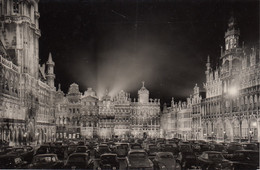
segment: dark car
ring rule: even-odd
[[[70,155],[67,160],[63,168],[68,169],[93,169],[94,165],[92,158],[91,160],[88,154],[86,153],[74,153]]]
[[[195,167],[197,166],[197,158],[195,154],[191,148],[191,146],[187,144],[181,144],[179,147],[179,153],[177,158],[177,162],[180,164],[183,169]]]
[[[158,147],[154,144],[148,144],[146,149],[145,150],[148,154],[148,156],[155,156],[157,152],[159,152],[160,151]]]
[[[69,155],[75,152],[77,147],[77,146],[78,145],[74,144],[71,143],[68,147],[68,155]]]
[[[88,147],[84,146],[77,146],[75,152],[76,153],[89,153],[89,151]]]
[[[176,158],[179,152],[179,149],[177,145],[175,144],[166,144],[161,148],[161,152],[171,152]]]
[[[157,170],[180,170],[181,168],[180,164],[176,162],[176,161],[172,153],[170,152],[158,152],[155,157],[153,161],[154,165],[154,169]]]
[[[28,168],[31,169],[59,169],[63,167],[63,162],[59,160],[56,154],[39,154],[35,156],[34,156],[31,164],[29,164]]]
[[[41,145],[36,151],[36,155],[41,154],[45,154],[50,153],[50,145],[48,144],[43,144],[45,145]]]
[[[227,147],[227,149],[226,149],[228,153],[228,154],[232,154],[236,151],[239,150],[243,150],[243,146],[241,144],[237,143],[230,143]]]
[[[118,144],[116,147],[115,151],[118,157],[123,157],[127,156],[128,150],[128,144]]]
[[[13,147],[9,146],[4,146],[0,148],[0,155],[4,155],[8,153],[13,151]]]
[[[259,150],[257,144],[258,143],[243,143],[242,145],[243,149],[248,150],[253,150],[258,151]]]
[[[54,145],[56,146],[51,146],[50,149],[49,153],[52,153],[57,154],[59,160],[62,160],[67,159],[68,155],[68,146],[66,145]]]
[[[153,170],[153,164],[151,160],[148,157],[147,153],[143,150],[130,150],[126,159],[126,164],[127,168],[125,168],[129,170],[131,169],[135,170],[139,169],[146,170]]]
[[[254,170],[259,169],[259,151],[247,150],[240,150],[236,151],[235,151],[233,155],[229,160],[232,161],[234,168],[240,170],[245,170],[243,169],[250,170]]]
[[[29,162],[31,162],[34,154],[34,151],[32,147],[31,146],[28,146],[24,147],[18,147],[12,148],[14,149],[10,152],[8,153],[16,154],[21,157],[22,157],[23,160]]]
[[[106,153],[111,153],[111,151],[108,146],[109,145],[103,144],[99,145],[98,145],[97,149],[95,151],[95,157],[98,158],[103,154]]]
[[[99,165],[99,169],[110,170],[114,170],[119,169],[119,161],[117,159],[117,155],[115,154],[110,153],[106,153],[101,155]]]
[[[205,151],[207,152],[203,152],[202,155],[198,157],[198,163],[202,170],[208,169],[215,170],[223,169],[227,170],[231,170],[233,169],[232,162],[224,158],[221,152],[211,151]]]
[[[213,144],[210,146],[210,150],[212,151],[225,152],[226,152],[226,147],[224,145],[220,144]]]
[[[131,144],[130,145],[130,150],[138,150],[143,149],[141,144],[137,143],[133,143]]]
[[[0,169],[23,169],[27,166],[25,165],[29,162],[24,161],[19,155],[15,154],[9,154],[7,155],[1,155],[0,158]]]

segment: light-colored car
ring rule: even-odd
[[[128,156],[126,158],[126,164],[128,165],[126,165],[128,170],[133,169],[139,169],[141,168],[143,170],[153,170],[153,162],[148,158],[148,154],[143,150],[131,150],[128,152]]]
[[[31,169],[58,169],[62,168],[63,164],[63,162],[59,160],[56,154],[39,154],[34,156],[31,164],[29,164],[28,168]]]
[[[158,152],[155,157],[153,161],[154,165],[154,169],[157,170],[181,170],[181,167],[179,163],[176,163],[176,161],[172,153],[170,152]]]

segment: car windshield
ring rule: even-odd
[[[181,147],[180,147],[182,151],[187,151],[185,152],[191,151],[191,149],[189,145],[181,145]]]
[[[103,163],[107,163],[116,162],[116,156],[110,155],[103,155],[105,156],[101,156],[101,160]]]
[[[234,150],[242,150],[244,148],[240,145],[231,145],[229,148],[229,149]]]
[[[17,148],[16,147],[15,152],[24,152],[24,149],[22,148]]]
[[[102,150],[108,150],[108,146],[99,146],[99,149]]]
[[[214,146],[216,151],[223,151],[225,149],[223,145],[216,145]]]
[[[244,146],[243,144],[244,149],[249,150],[257,150],[258,149],[256,144],[245,144]]]
[[[160,158],[165,159],[173,159],[173,155],[169,154],[162,154],[164,155],[160,155]]]
[[[173,148],[173,146],[171,145],[165,145],[165,148]]]
[[[86,152],[87,151],[86,147],[79,147],[75,150],[77,150],[77,152]]]
[[[132,145],[132,147],[130,148],[135,149],[141,149],[141,146],[139,145]]]
[[[52,162],[56,162],[57,160],[55,156],[37,156],[39,157],[35,157],[34,162],[45,163]]]
[[[150,149],[156,149],[158,148],[154,145],[150,145],[149,148]]]
[[[72,155],[74,156],[70,156],[68,160],[68,162],[81,163],[85,163],[87,159],[87,157],[86,156],[78,155]]]
[[[222,155],[220,154],[209,154],[209,156],[208,156],[210,160],[220,160],[224,159]]]
[[[138,152],[140,153],[131,153],[130,156],[132,158],[136,158],[140,159],[141,158],[145,158],[146,157],[146,153],[142,152]]]
[[[235,153],[234,157],[236,160],[247,161],[258,162],[259,160],[259,153],[257,152],[243,152],[245,153],[241,152],[237,152],[239,153]]]

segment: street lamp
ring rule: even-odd
[[[224,144],[225,142],[226,136],[226,132],[224,131],[223,130],[224,136]]]
[[[251,144],[252,133],[253,133],[251,129],[249,132],[249,141]]]

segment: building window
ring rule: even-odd
[[[19,4],[18,0],[13,0],[13,12],[15,13],[19,13]]]

